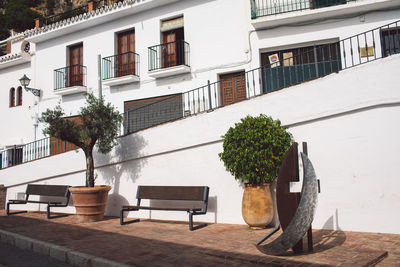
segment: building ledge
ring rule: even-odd
[[[55,90],[54,89],[54,94],[63,96],[65,95],[69,95],[73,94],[82,93],[87,91],[87,87],[85,86],[71,86],[73,87],[68,87]]]
[[[155,78],[160,78],[182,74],[191,72],[191,68],[189,66],[183,65],[178,65],[180,66],[168,67],[170,68],[165,68],[149,71],[149,76]]]
[[[3,69],[8,67],[22,64],[31,61],[31,54],[27,53],[19,53],[15,54],[10,54],[0,57],[0,69]]]
[[[117,4],[106,6],[96,10],[70,18],[48,25],[42,27],[38,29],[26,30],[26,40],[34,43],[38,43],[57,38],[61,36],[83,30],[124,17],[129,16],[165,5],[173,3],[182,0],[145,0],[147,1],[125,0],[127,1],[122,1]]]
[[[281,14],[264,16],[253,19],[251,22],[255,29],[265,29],[288,25],[290,25],[323,19],[336,18],[353,14],[359,14],[361,15],[367,12],[375,10],[391,9],[395,7],[400,7],[400,2],[397,0],[362,0],[364,1],[350,2],[345,4],[315,9],[311,9],[299,11],[295,11]]]
[[[134,75],[128,75],[120,77],[104,80],[103,81],[103,85],[110,86],[110,87],[113,86],[127,84],[136,82],[140,81],[140,78],[138,76]]]

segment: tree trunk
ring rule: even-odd
[[[94,162],[93,157],[92,150],[89,151],[85,153],[86,157],[86,186],[89,187],[94,187]]]

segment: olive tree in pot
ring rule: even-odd
[[[245,188],[242,201],[242,215],[245,222],[251,227],[265,227],[272,221],[274,213],[270,188],[270,184],[276,179],[281,163],[292,142],[292,135],[286,131],[286,127],[282,126],[280,120],[274,120],[268,116],[261,114],[257,117],[247,116],[230,128],[222,138],[224,139],[223,144],[223,152],[218,155],[223,162],[226,168],[235,178],[245,183]]]
[[[100,220],[103,218],[109,190],[112,186],[105,185],[95,186],[93,150],[96,144],[99,151],[104,154],[110,152],[112,148],[116,145],[116,140],[123,117],[110,103],[105,104],[103,97],[97,98],[91,93],[86,95],[86,105],[80,109],[77,119],[72,120],[64,117],[66,116],[63,110],[59,104],[53,109],[48,109],[42,113],[39,121],[44,122],[46,126],[42,133],[71,143],[82,149],[85,155],[86,161],[86,186],[71,187],[70,190],[79,220],[83,222]]]

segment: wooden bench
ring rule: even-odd
[[[50,216],[50,207],[67,207],[69,202],[70,197],[69,186],[65,185],[46,185],[28,184],[26,190],[25,196],[25,200],[9,200],[7,203],[7,215],[23,213],[28,212],[26,211],[10,212],[10,204],[25,204],[30,203],[47,204],[47,217],[48,219],[65,216],[67,215]],[[48,197],[58,197],[57,201],[41,201],[29,200],[30,195],[36,195]],[[60,201],[60,197],[63,197],[65,201]]]
[[[124,212],[131,211],[137,211],[141,209],[150,210],[179,211],[186,211],[189,215],[189,228],[191,231],[206,226],[206,224],[198,225],[200,226],[193,227],[193,215],[206,214],[207,210],[208,202],[209,187],[205,186],[138,186],[137,191],[137,205],[123,206],[121,207],[120,216],[120,224],[123,225],[139,221],[139,219],[128,221],[124,221]],[[171,206],[156,206],[151,204],[147,206],[141,206],[141,199],[173,201],[177,205]]]

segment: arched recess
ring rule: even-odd
[[[22,88],[20,85],[17,89],[17,97],[16,106],[18,106],[22,105]]]
[[[15,105],[15,89],[13,86],[10,90],[9,99],[9,107],[14,107]]]

